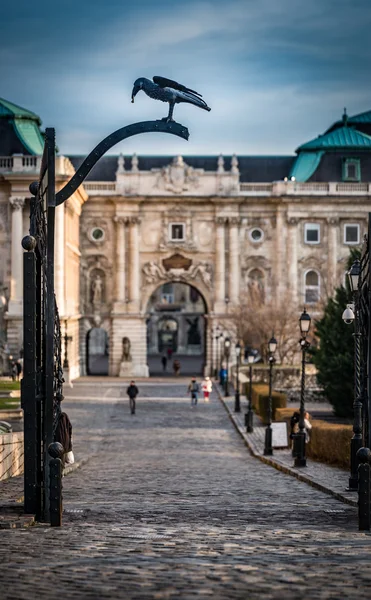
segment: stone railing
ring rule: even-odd
[[[24,455],[23,432],[14,432],[12,433],[0,434],[0,481],[23,473],[24,467]]]
[[[91,195],[95,194],[104,195],[110,195],[116,192],[116,182],[101,182],[97,181],[91,182],[88,181],[83,184],[86,192]]]

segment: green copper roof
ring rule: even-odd
[[[44,146],[44,141],[42,135],[38,126],[35,121],[33,121],[26,119],[20,119],[16,118],[13,122],[14,129],[17,136],[30,154],[35,155],[42,155]]]
[[[360,113],[354,116],[348,118],[348,123],[371,123],[371,111],[365,111],[367,112]]]
[[[34,113],[4,99],[0,98],[0,118],[9,118],[28,119],[36,121],[40,127],[42,123],[40,117]]]
[[[316,170],[325,151],[309,152],[304,152],[299,153],[295,160],[293,164],[290,172],[289,177],[294,177],[299,182],[306,182],[312,175]]]
[[[296,151],[299,152],[306,150],[310,151],[319,150],[353,149],[371,149],[371,137],[350,127],[342,127],[340,128],[320,136],[315,139],[300,146]]]
[[[26,152],[32,155],[39,155],[43,153],[44,142],[42,134],[40,130],[41,120],[39,116],[32,112],[16,105],[4,99],[0,98],[0,119],[6,119],[15,132],[15,134],[22,144]]]

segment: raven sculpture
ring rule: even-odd
[[[172,80],[158,76],[154,76],[152,81],[146,78],[138,78],[134,83],[132,94],[132,103],[134,103],[134,99],[137,93],[142,89],[150,98],[169,103],[169,115],[163,119],[166,122],[174,121],[173,114],[175,104],[184,102],[192,104],[208,111],[211,110],[198,92],[190,89]]]

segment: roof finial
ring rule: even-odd
[[[138,172],[139,169],[138,168],[139,160],[136,153],[133,153],[131,163],[131,171],[134,172]]]
[[[233,154],[231,160],[231,172],[234,173],[239,173],[238,164],[238,160],[236,154]]]
[[[117,169],[116,174],[121,174],[125,172],[124,159],[123,155],[124,154],[120,153],[117,163],[118,168]]]
[[[223,173],[224,171],[224,159],[222,154],[220,154],[218,158],[217,165],[217,172],[219,173]]]
[[[344,126],[347,126],[348,120],[348,116],[346,111],[346,107],[344,107],[344,112],[342,118]]]

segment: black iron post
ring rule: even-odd
[[[371,491],[370,487],[371,481],[371,470],[370,466],[371,456],[370,448],[362,447],[357,451],[357,459],[359,463],[358,470],[359,487],[358,494],[359,530],[361,531],[368,530],[369,531],[371,527],[370,509],[371,497]]]
[[[305,419],[305,376],[306,352],[310,346],[309,342],[305,339],[310,328],[311,319],[305,308],[299,320],[300,329],[302,336],[300,343],[302,354],[301,388],[300,405],[299,432],[295,434],[293,442],[293,454],[295,458],[295,467],[306,467],[306,450],[305,446],[306,442]]]
[[[355,344],[354,351],[354,399],[353,408],[354,412],[353,431],[353,436],[351,440],[350,461],[350,466],[349,491],[358,491],[358,471],[359,461],[357,455],[358,450],[363,446],[362,433],[362,402],[361,369],[361,339],[362,335],[360,330],[359,313],[359,294],[358,289],[361,270],[360,260],[356,259],[348,273],[349,284],[353,294],[354,306],[354,340]]]
[[[218,372],[219,364],[219,339],[220,335],[218,332],[215,337],[216,343],[216,358],[215,362],[214,379],[217,380],[218,380],[219,376]]]
[[[273,335],[268,344],[269,354],[269,393],[268,406],[267,425],[265,433],[265,438],[264,455],[273,455],[272,438],[272,389],[273,367],[275,360],[273,355],[277,347],[277,342]]]
[[[224,336],[222,332],[219,337],[220,337],[220,353],[219,372],[219,382],[222,386],[223,382],[222,375],[221,375],[223,360],[223,356],[222,345]]]
[[[48,448],[48,453],[50,457],[49,466],[50,470],[49,491],[50,523],[52,527],[58,526],[62,526],[62,478],[63,468],[62,459],[64,452],[63,446],[58,442],[52,442]]]
[[[235,405],[234,410],[235,412],[239,412],[241,411],[240,402],[240,387],[239,374],[240,362],[241,350],[241,346],[239,342],[237,342],[236,347],[236,380],[235,401]]]
[[[224,343],[224,353],[226,360],[226,375],[224,391],[226,397],[229,396],[229,364],[230,346],[231,342],[229,337],[226,337]]]
[[[252,398],[252,365],[254,361],[254,355],[250,353],[248,356],[249,370],[249,383],[248,406],[248,410],[245,415],[245,419],[246,431],[248,433],[253,433],[253,421]]]
[[[64,352],[63,369],[69,369],[68,352],[68,342],[70,342],[73,340],[72,336],[68,336],[67,331],[67,320],[65,320],[65,325],[64,344]]]

